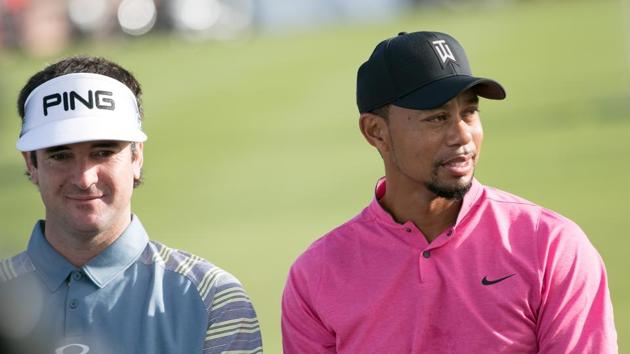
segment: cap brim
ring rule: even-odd
[[[431,109],[439,107],[443,105],[464,91],[473,88],[478,96],[490,99],[500,100],[506,98],[506,93],[503,87],[497,82],[493,80],[464,75],[455,75],[431,82],[396,100],[392,103],[403,108],[416,109]]]
[[[107,140],[137,142],[143,142],[147,140],[147,136],[138,127],[131,119],[129,122],[121,121],[114,124],[110,121],[96,118],[92,119],[84,117],[77,118],[51,122],[32,129],[22,136],[17,141],[16,148],[21,151],[31,151],[56,146],[92,141]]]

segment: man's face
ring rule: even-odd
[[[429,110],[413,110],[391,105],[386,126],[388,137],[388,145],[386,150],[381,152],[388,167],[388,172],[394,179],[424,185],[428,190],[441,197],[450,198],[461,198],[470,187],[483,138],[483,132],[478,110],[478,97],[469,89],[441,107]]]
[[[143,158],[142,151],[143,147],[142,143],[135,143],[135,152],[132,152],[131,143],[114,141],[94,141],[53,147],[36,151],[37,167],[33,165],[27,152],[23,154],[33,182],[38,185],[42,199],[46,209],[46,224],[60,229],[78,234],[96,234],[130,219],[130,203],[133,190],[134,180],[140,177]]]

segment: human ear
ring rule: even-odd
[[[139,180],[141,178],[143,162],[143,143],[141,142],[135,142],[135,147],[132,151],[132,157],[134,177],[135,180]]]
[[[372,113],[364,113],[360,115],[359,126],[362,133],[368,143],[377,148],[382,155],[389,150],[389,128],[386,119]]]
[[[31,182],[36,185],[38,185],[38,170],[37,165],[33,163],[33,159],[36,159],[36,151],[30,151],[28,152],[22,152],[22,155],[24,159],[26,166],[26,174]]]

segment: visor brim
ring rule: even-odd
[[[461,93],[469,89],[474,89],[477,95],[488,99],[501,100],[506,97],[506,93],[503,87],[497,82],[493,80],[464,75],[456,75],[437,80],[419,88],[408,94],[392,102],[395,105],[405,108],[423,110],[436,108],[443,105]]]
[[[114,124],[110,121],[97,118],[81,117],[59,121],[54,121],[37,127],[29,131],[19,138],[15,147],[21,151],[33,151],[50,147],[92,141],[108,140],[117,141],[142,142],[147,140],[146,134],[140,130],[135,122],[131,121],[119,121]]]

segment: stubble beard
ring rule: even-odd
[[[432,172],[432,176],[430,181],[423,183],[427,189],[438,197],[450,200],[462,200],[467,193],[471,188],[474,175],[470,177],[468,181],[463,184],[456,183],[455,185],[447,185],[439,180],[437,171],[440,166],[436,166]],[[397,162],[395,162],[396,167],[404,176],[413,180],[415,179],[405,172],[404,171]]]
[[[451,186],[445,186],[441,185],[436,181],[427,182],[425,185],[427,189],[439,197],[451,200],[462,200],[466,194],[472,186],[472,178],[466,185],[453,187]]]
[[[446,185],[438,180],[438,170],[439,166],[435,166],[432,172],[432,177],[431,181],[425,183],[425,187],[431,192],[437,196],[443,198],[451,200],[462,200],[469,190],[471,190],[474,173],[465,184]]]

